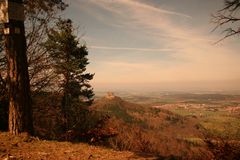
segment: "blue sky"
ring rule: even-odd
[[[71,18],[76,26],[80,26],[78,36],[83,35],[82,39],[85,40],[89,49],[89,56],[90,64],[87,71],[95,73],[95,77],[92,83],[93,87],[97,90],[168,90],[236,90],[240,89],[240,69],[239,64],[240,54],[239,38],[231,38],[214,45],[213,43],[220,39],[222,35],[220,30],[213,33],[210,31],[215,27],[211,22],[211,14],[222,8],[223,0],[72,0],[68,0],[69,7],[63,16]]]

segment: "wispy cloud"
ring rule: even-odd
[[[109,11],[112,12],[119,14],[122,14],[122,12],[116,8],[119,6],[115,4],[131,6],[133,6],[137,8],[138,9],[145,9],[149,10],[153,12],[157,12],[163,14],[173,15],[185,18],[193,18],[189,15],[187,15],[182,13],[176,12],[169,10],[164,9],[149,5],[135,0],[113,0],[115,1],[107,0],[89,0],[94,3],[95,3],[100,6]]]
[[[240,75],[239,64],[240,54],[236,54],[238,49],[230,47],[227,43],[223,46],[212,46],[215,37],[209,36],[209,32],[203,31],[200,27],[207,26],[208,20],[201,26],[192,25],[194,17],[179,12],[172,10],[167,10],[159,5],[157,6],[152,5],[143,0],[142,1],[134,0],[91,0],[87,1],[83,0],[81,1],[89,4],[92,8],[85,8],[89,14],[94,17],[94,20],[98,19],[89,40],[93,36],[94,40],[91,39],[92,43],[88,43],[89,48],[92,49],[90,70],[96,73],[94,81],[109,82],[129,82],[133,83],[137,81],[142,83],[166,81],[200,81],[215,80],[240,79]],[[106,28],[100,28],[97,24],[102,22]],[[153,52],[154,54],[137,54],[141,51],[145,53],[149,53]],[[164,54],[155,54],[158,52]]]
[[[91,0],[90,2],[107,11],[110,12],[111,15],[116,16],[116,22],[118,23],[111,22],[109,23],[108,19],[101,18],[101,20],[106,21],[111,25],[117,27],[121,27],[130,29],[131,28],[137,30],[140,28],[146,33],[150,33],[151,35],[158,36],[180,39],[192,39],[196,40],[213,42],[207,38],[195,33],[192,28],[185,27],[181,27],[175,22],[172,21],[173,17],[178,22],[186,21],[186,19],[192,20],[191,16],[181,13],[168,10],[150,5],[136,0],[113,0],[115,1],[107,0]],[[118,19],[121,21],[117,21]]]
[[[116,47],[100,46],[92,46],[88,47],[91,49],[95,49],[108,50],[119,50],[134,51],[140,51],[155,52],[169,52],[176,51],[175,49],[163,48],[136,48],[120,47]]]

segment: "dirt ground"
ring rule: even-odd
[[[80,143],[61,142],[53,141],[40,140],[37,138],[28,136],[27,134],[22,134],[19,136],[12,136],[5,132],[0,132],[0,159],[7,160],[95,160],[123,160],[127,159],[130,160],[157,159],[152,157],[145,157],[134,154],[136,153],[128,152],[114,151],[114,150],[102,147],[94,146],[88,144]]]

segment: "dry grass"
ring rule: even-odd
[[[40,140],[36,138],[28,136],[27,134],[22,134],[19,136],[11,136],[5,132],[0,132],[0,159],[5,159],[9,158],[9,159],[34,160],[89,160],[93,159],[98,160],[109,160],[140,159],[138,160],[145,159],[156,159],[153,157],[142,157],[135,154],[131,152],[125,152],[115,151],[111,149],[93,146],[86,144],[82,143],[78,143],[62,142],[52,141]]]

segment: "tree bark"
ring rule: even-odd
[[[18,21],[10,20],[9,26],[10,30],[10,34],[5,35],[5,39],[6,55],[8,63],[8,74],[9,78],[8,82],[9,92],[9,132],[14,135],[17,135],[22,132],[26,132],[33,135],[32,109],[31,104],[30,90],[29,81],[28,68],[26,52],[26,42],[24,25],[24,21]],[[16,27],[18,31],[16,33]]]

